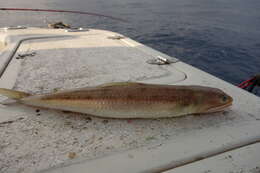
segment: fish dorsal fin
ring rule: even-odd
[[[107,83],[97,86],[100,87],[105,87],[120,86],[141,86],[146,84],[134,82],[110,82],[112,83]]]

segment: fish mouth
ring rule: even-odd
[[[225,109],[231,106],[232,105],[232,101],[228,103],[227,104],[216,107],[210,108],[205,112],[207,113],[211,113],[223,111]]]

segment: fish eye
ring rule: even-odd
[[[223,95],[225,96],[222,96],[222,101],[225,102],[228,100],[227,96]]]

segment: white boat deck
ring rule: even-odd
[[[259,171],[260,155],[259,147],[260,135],[260,98],[215,77],[173,58],[145,46],[119,34],[107,31],[90,29],[86,31],[76,32],[66,32],[62,29],[51,29],[30,28],[26,29],[0,30],[0,88],[11,88],[32,93],[40,93],[53,92],[63,89],[76,88],[96,85],[109,82],[128,81],[137,81],[147,83],[174,84],[179,85],[202,85],[220,88],[233,97],[234,103],[230,110],[219,113],[197,116],[189,116],[178,118],[146,120],[140,119],[128,120],[106,119],[80,114],[34,108],[18,105],[0,107],[0,172],[35,172],[39,171],[60,173],[65,172],[117,172],[160,172],[164,171],[173,172],[218,172],[218,168],[213,163],[224,165],[220,172],[239,172],[242,168],[244,172]],[[146,62],[159,56],[171,60],[172,64],[162,65],[151,65]],[[241,160],[240,155],[246,155]],[[20,57],[27,54],[28,56]]]

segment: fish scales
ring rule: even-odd
[[[26,97],[19,100],[22,103],[29,105],[47,108],[59,109],[90,114],[98,116],[114,118],[149,118],[172,117],[190,114],[204,113],[216,111],[230,105],[232,102],[232,98],[219,89],[200,86],[184,86],[162,85],[135,83],[113,83],[102,86],[91,87],[73,90],[69,90],[60,92]]]

